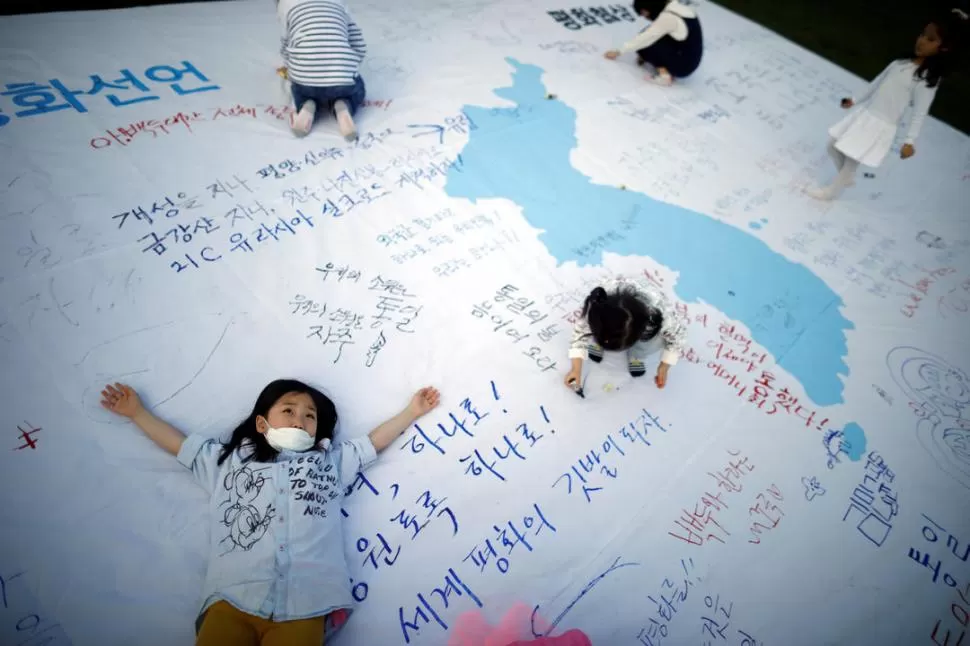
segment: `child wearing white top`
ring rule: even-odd
[[[607,59],[616,60],[622,53],[636,51],[638,65],[649,64],[656,72],[647,79],[661,85],[670,86],[675,78],[687,78],[699,67],[703,54],[703,37],[698,16],[692,8],[674,0],[635,0],[633,7],[637,14],[653,22],[634,38],[620,48],[608,51],[605,55]]]
[[[840,102],[843,110],[859,105],[857,109],[830,128],[828,150],[838,173],[834,181],[828,186],[808,189],[806,193],[817,199],[830,200],[840,195],[846,187],[852,184],[859,165],[878,167],[891,148],[906,107],[912,106],[912,113],[900,157],[905,160],[915,155],[915,141],[936,94],[940,82],[948,70],[949,64],[967,22],[967,15],[955,8],[949,15],[929,23],[917,39],[913,54],[893,61],[869,86],[865,93],[856,100],[847,97]]]

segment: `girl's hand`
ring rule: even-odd
[[[419,390],[413,397],[408,407],[409,412],[413,415],[415,419],[420,418],[435,408],[438,404],[440,400],[440,394],[438,390],[432,387],[426,387]]]
[[[575,390],[581,379],[582,367],[578,368],[572,368],[569,372],[564,378],[564,382],[567,387],[573,390]]]
[[[425,387],[415,393],[406,408],[390,419],[382,423],[369,434],[369,438],[378,453],[382,452],[413,424],[416,420],[431,411],[438,405],[440,397],[438,390],[432,387]]]
[[[902,146],[900,155],[901,159],[907,159],[911,157],[915,154],[915,149],[913,145],[907,143]]]
[[[617,50],[610,50],[605,53],[605,58],[609,59],[610,60],[614,60],[620,56],[620,52]]]
[[[843,98],[841,102],[841,107],[844,109],[848,109],[853,107],[854,105],[854,101],[850,98]]]
[[[116,383],[113,385],[108,384],[102,392],[102,399],[101,403],[104,408],[116,414],[129,418],[132,418],[145,409],[136,391],[127,385]]]
[[[661,389],[665,387],[667,381],[667,377],[670,366],[668,364],[661,362],[658,367],[658,370],[655,379],[655,383],[657,387]]]

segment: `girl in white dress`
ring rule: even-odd
[[[846,110],[858,104],[858,108],[828,130],[831,139],[827,149],[839,174],[829,186],[809,189],[808,194],[817,199],[830,200],[838,196],[847,186],[851,185],[860,164],[877,168],[891,148],[906,107],[912,106],[912,113],[900,155],[904,161],[915,154],[915,141],[936,94],[940,81],[948,70],[950,61],[967,23],[967,14],[955,8],[946,17],[930,22],[918,37],[913,54],[893,61],[869,86],[864,94],[856,100],[849,98],[842,99],[841,106]]]

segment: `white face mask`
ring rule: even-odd
[[[300,452],[306,451],[312,448],[315,444],[314,438],[302,429],[290,427],[276,428],[269,426],[265,434],[266,439],[270,446],[279,451],[286,450]]]

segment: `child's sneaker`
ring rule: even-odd
[[[587,348],[588,358],[592,361],[596,363],[600,363],[602,361],[603,355],[602,349],[600,347],[591,345]]]
[[[290,121],[291,132],[298,137],[303,137],[307,135],[312,128],[317,107],[315,101],[311,100],[306,100],[297,114],[291,114]]]
[[[334,110],[340,132],[347,142],[353,142],[357,140],[357,131],[347,103],[343,100],[339,100],[334,103]]]
[[[630,358],[628,360],[628,369],[631,376],[636,377],[642,377],[645,373],[645,366],[644,362],[638,359]]]

